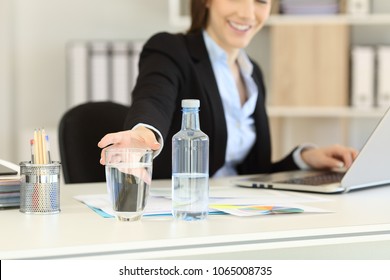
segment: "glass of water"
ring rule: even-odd
[[[109,148],[105,150],[106,162],[106,174],[107,190],[117,219],[121,221],[136,221],[141,219],[148,199],[152,178],[152,164],[153,154],[151,150],[136,148]]]

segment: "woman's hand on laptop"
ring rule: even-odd
[[[348,169],[357,156],[358,151],[350,147],[339,145],[334,145],[330,146],[317,148],[311,148],[305,149],[301,152],[301,156],[307,165],[314,169],[327,169],[344,168]]]

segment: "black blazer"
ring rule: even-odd
[[[201,33],[185,35],[177,34],[159,33],[150,38],[146,43],[141,54],[139,66],[139,75],[133,93],[132,104],[125,123],[125,129],[130,129],[138,123],[145,123],[153,126],[161,132],[164,139],[164,147],[159,156],[154,159],[153,166],[153,178],[159,179],[166,178],[171,178],[171,169],[172,151],[171,142],[172,136],[180,130],[182,117],[181,106],[181,100],[191,98],[200,100],[200,129],[210,137],[210,168],[209,173],[211,177],[224,164],[227,141],[227,129],[222,102],[206,47]],[[292,158],[292,153],[277,163],[271,163],[271,145],[268,119],[265,108],[265,91],[262,74],[257,64],[253,62],[254,66],[253,77],[258,87],[259,94],[254,115],[257,138],[255,144],[246,159],[236,168],[239,174],[269,173],[278,171],[298,169]]]

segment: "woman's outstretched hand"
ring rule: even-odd
[[[137,126],[135,129],[106,134],[98,143],[98,147],[102,148],[100,162],[103,166],[105,163],[105,149],[109,147],[124,148],[143,148],[147,149],[156,150],[160,149],[160,144],[157,140],[155,134],[149,129],[143,126]]]

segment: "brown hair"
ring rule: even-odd
[[[191,4],[190,8],[191,12],[191,25],[188,31],[188,33],[195,33],[199,32],[206,27],[208,19],[208,15],[209,11],[208,12],[207,1],[209,0],[191,0]]]

